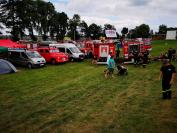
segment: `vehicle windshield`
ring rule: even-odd
[[[76,47],[72,47],[68,49],[70,50],[70,51],[74,53],[80,53],[80,50]]]
[[[84,48],[84,44],[77,44],[77,47],[80,48]]]
[[[45,41],[41,42],[41,44],[57,44],[57,42],[55,41]]]
[[[31,58],[41,58],[41,56],[38,52],[34,51],[27,51],[26,54]]]
[[[50,50],[50,53],[56,53],[57,52],[58,54],[59,50],[58,49],[57,49]]]

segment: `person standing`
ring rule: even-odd
[[[114,56],[112,54],[108,62],[108,73],[105,73],[105,79],[106,77],[107,79],[108,75],[112,77],[114,77],[113,74],[115,66],[115,62],[113,58]]]
[[[172,52],[173,54],[172,48],[169,48],[168,53],[168,58],[171,62],[172,56],[173,55]]]
[[[148,56],[149,54],[147,50],[144,52],[143,53],[143,58],[142,56],[143,62],[143,68],[145,68],[148,62]]]
[[[139,62],[138,61],[138,55],[139,55],[138,51],[133,51],[133,53],[134,65],[137,66]]]
[[[164,59],[163,61],[163,65],[160,70],[160,74],[159,79],[163,78],[162,79],[162,98],[165,99],[171,99],[171,93],[172,95],[171,86],[173,83],[175,78],[176,72],[175,67],[171,64],[170,63],[168,59]]]
[[[110,57],[111,59],[112,52],[109,52],[109,55],[107,57],[107,66],[109,62]]]

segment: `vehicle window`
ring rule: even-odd
[[[43,53],[43,49],[38,50],[42,53]]]
[[[25,53],[31,58],[41,58],[41,56],[38,52],[34,51],[29,51]]]
[[[139,51],[139,49],[138,45],[129,45],[129,52],[138,51]]]
[[[68,49],[67,48],[67,53],[70,54],[72,54],[70,50]]]
[[[54,49],[50,50],[50,53],[58,53],[60,51],[57,49]]]
[[[76,47],[72,47],[68,49],[74,53],[80,53],[80,50]]]
[[[23,52],[21,53],[22,57],[27,59],[28,58],[26,54]]]
[[[11,52],[10,57],[17,57],[15,58],[20,57],[20,52]]]
[[[65,52],[65,48],[58,48],[60,52]]]
[[[48,51],[46,48],[45,53],[49,53],[49,49]]]

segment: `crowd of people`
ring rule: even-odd
[[[175,67],[171,64],[171,60],[176,60],[176,50],[171,48],[169,48],[168,52],[165,54],[161,54],[159,58],[162,62],[162,66],[160,69],[160,73],[159,80],[163,79],[162,80],[162,98],[165,99],[171,99],[171,93],[172,95],[171,86],[172,85],[174,81],[176,76],[176,72]],[[114,78],[113,72],[114,74],[114,70],[117,66],[118,74],[119,75],[127,75],[128,73],[128,69],[124,66],[122,64],[118,64],[116,67],[116,64],[114,60],[114,57],[111,52],[110,52],[107,58],[107,68],[104,72],[105,74],[105,78],[111,77]],[[145,68],[149,61],[149,50],[148,52],[147,50],[140,53],[136,52],[138,51],[133,51],[130,55],[133,60],[135,66],[140,65],[142,65],[144,69]]]
[[[177,60],[176,50],[173,48],[169,48],[167,52],[163,52],[159,55],[161,56],[156,57],[155,56],[153,60],[156,60],[154,61],[158,60],[169,59],[170,61],[173,60]]]
[[[149,56],[149,52],[150,51],[146,50],[142,52],[134,51],[131,53],[130,54],[131,58],[133,58],[134,64],[135,66],[140,65],[141,65],[145,68],[148,63]]]

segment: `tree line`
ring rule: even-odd
[[[12,35],[12,39],[16,41],[23,37],[27,32],[29,36],[30,36],[32,40],[36,41],[37,39],[35,35],[35,33],[36,33],[41,36],[42,36],[43,40],[45,40],[50,36],[51,38],[55,38],[58,40],[63,40],[65,36],[72,37],[70,38],[76,40],[81,37],[85,37],[87,38],[89,37],[93,39],[97,39],[101,36],[105,36],[103,34],[105,29],[115,29],[114,26],[113,26],[109,24],[105,24],[103,29],[101,26],[94,23],[88,26],[86,22],[82,20],[78,14],[73,15],[73,18],[69,19],[69,18],[65,12],[58,12],[56,11],[54,6],[51,2],[47,2],[42,0],[1,0],[0,3],[0,26],[1,30],[3,28],[2,24],[11,29],[10,34]]]
[[[74,14],[72,18],[70,19],[65,12],[58,12],[56,11],[54,6],[51,2],[47,2],[42,0],[1,0],[0,3],[0,29],[2,29],[4,24],[7,28],[11,29],[10,33],[14,41],[18,41],[19,39],[24,37],[27,33],[29,35],[32,40],[36,41],[37,37],[35,36],[36,32],[39,36],[42,36],[43,40],[48,40],[46,39],[50,36],[52,39],[63,40],[65,36],[67,36],[74,40],[77,40],[83,37],[84,38],[99,39],[100,36],[105,36],[105,30],[112,29],[116,30],[116,29],[113,25],[109,24],[105,24],[103,27],[94,23],[90,25],[88,25],[85,21],[81,20],[80,16],[78,14]],[[121,32],[123,37],[126,36],[130,38],[145,37],[149,37],[152,33],[148,24],[143,24],[139,26],[138,26],[134,29],[128,30],[128,28],[124,27],[123,28]],[[165,25],[161,25],[162,32],[165,30],[163,29]],[[118,32],[117,35],[119,37]]]

